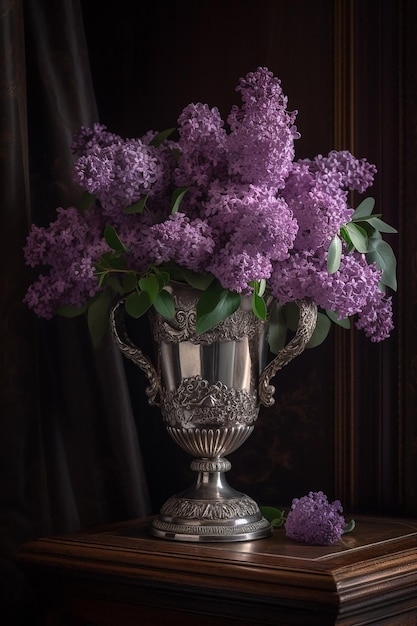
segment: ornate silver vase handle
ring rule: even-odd
[[[259,383],[258,390],[260,402],[265,406],[270,406],[274,404],[274,399],[275,387],[270,384],[270,379],[281,369],[297,356],[303,352],[315,329],[317,318],[317,306],[308,299],[295,302],[299,308],[299,321],[297,330],[293,338],[283,347],[272,361],[265,366],[259,378]]]
[[[111,331],[117,345],[123,354],[137,365],[144,372],[150,383],[150,386],[146,388],[145,392],[148,398],[148,401],[151,406],[160,406],[158,395],[160,398],[161,385],[155,368],[151,361],[130,339],[125,328],[124,317],[124,301],[122,298],[112,309],[110,315],[110,325]],[[123,310],[119,309],[123,306]]]

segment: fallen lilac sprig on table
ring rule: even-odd
[[[263,515],[270,521],[273,528],[285,527],[286,536],[290,539],[312,545],[331,545],[339,541],[342,535],[353,530],[356,524],[353,519],[347,524],[342,514],[343,509],[339,499],[329,503],[327,496],[322,491],[316,492],[310,491],[308,495],[301,498],[294,498],[290,509],[287,514],[282,510],[271,507],[260,507]]]

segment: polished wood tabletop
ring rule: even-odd
[[[152,537],[149,533],[150,518],[143,518],[85,532],[38,539],[22,546],[16,557],[38,595],[49,624],[91,624],[126,626],[133,624],[258,624],[350,624],[417,624],[417,520],[357,517],[355,529],[333,546],[309,546],[288,540],[283,529],[274,530],[272,536],[254,541],[227,543],[180,542]],[[117,617],[111,616],[117,606]]]

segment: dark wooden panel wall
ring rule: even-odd
[[[380,346],[371,345],[358,336],[338,337],[336,348],[336,445],[335,450],[336,492],[355,509],[415,515],[417,511],[416,419],[417,415],[415,362],[417,347],[415,316],[413,321],[413,303],[416,297],[415,255],[416,251],[416,195],[415,188],[416,166],[415,98],[416,62],[416,8],[411,2],[385,2],[336,2],[336,65],[340,73],[339,81],[336,71],[336,90],[341,96],[335,108],[335,138],[341,144],[345,143],[359,156],[365,155],[377,165],[378,171],[374,191],[378,211],[383,213],[385,219],[399,229],[399,236],[389,237],[399,260],[398,274],[399,289],[394,301],[396,328],[391,339]]]

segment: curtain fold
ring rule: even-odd
[[[80,3],[72,0],[35,0],[8,2],[1,0],[0,5],[0,174],[0,212],[3,254],[0,297],[1,379],[0,446],[0,605],[7,624],[36,624],[29,589],[14,563],[13,554],[21,543],[38,536],[75,530],[150,514],[149,497],[122,358],[108,334],[98,352],[92,348],[84,318],[37,320],[22,302],[25,291],[32,278],[30,269],[24,265],[23,248],[31,222],[41,225],[53,220],[56,206],[76,205],[80,194],[72,181],[71,141],[75,130],[99,120],[90,71]]]

